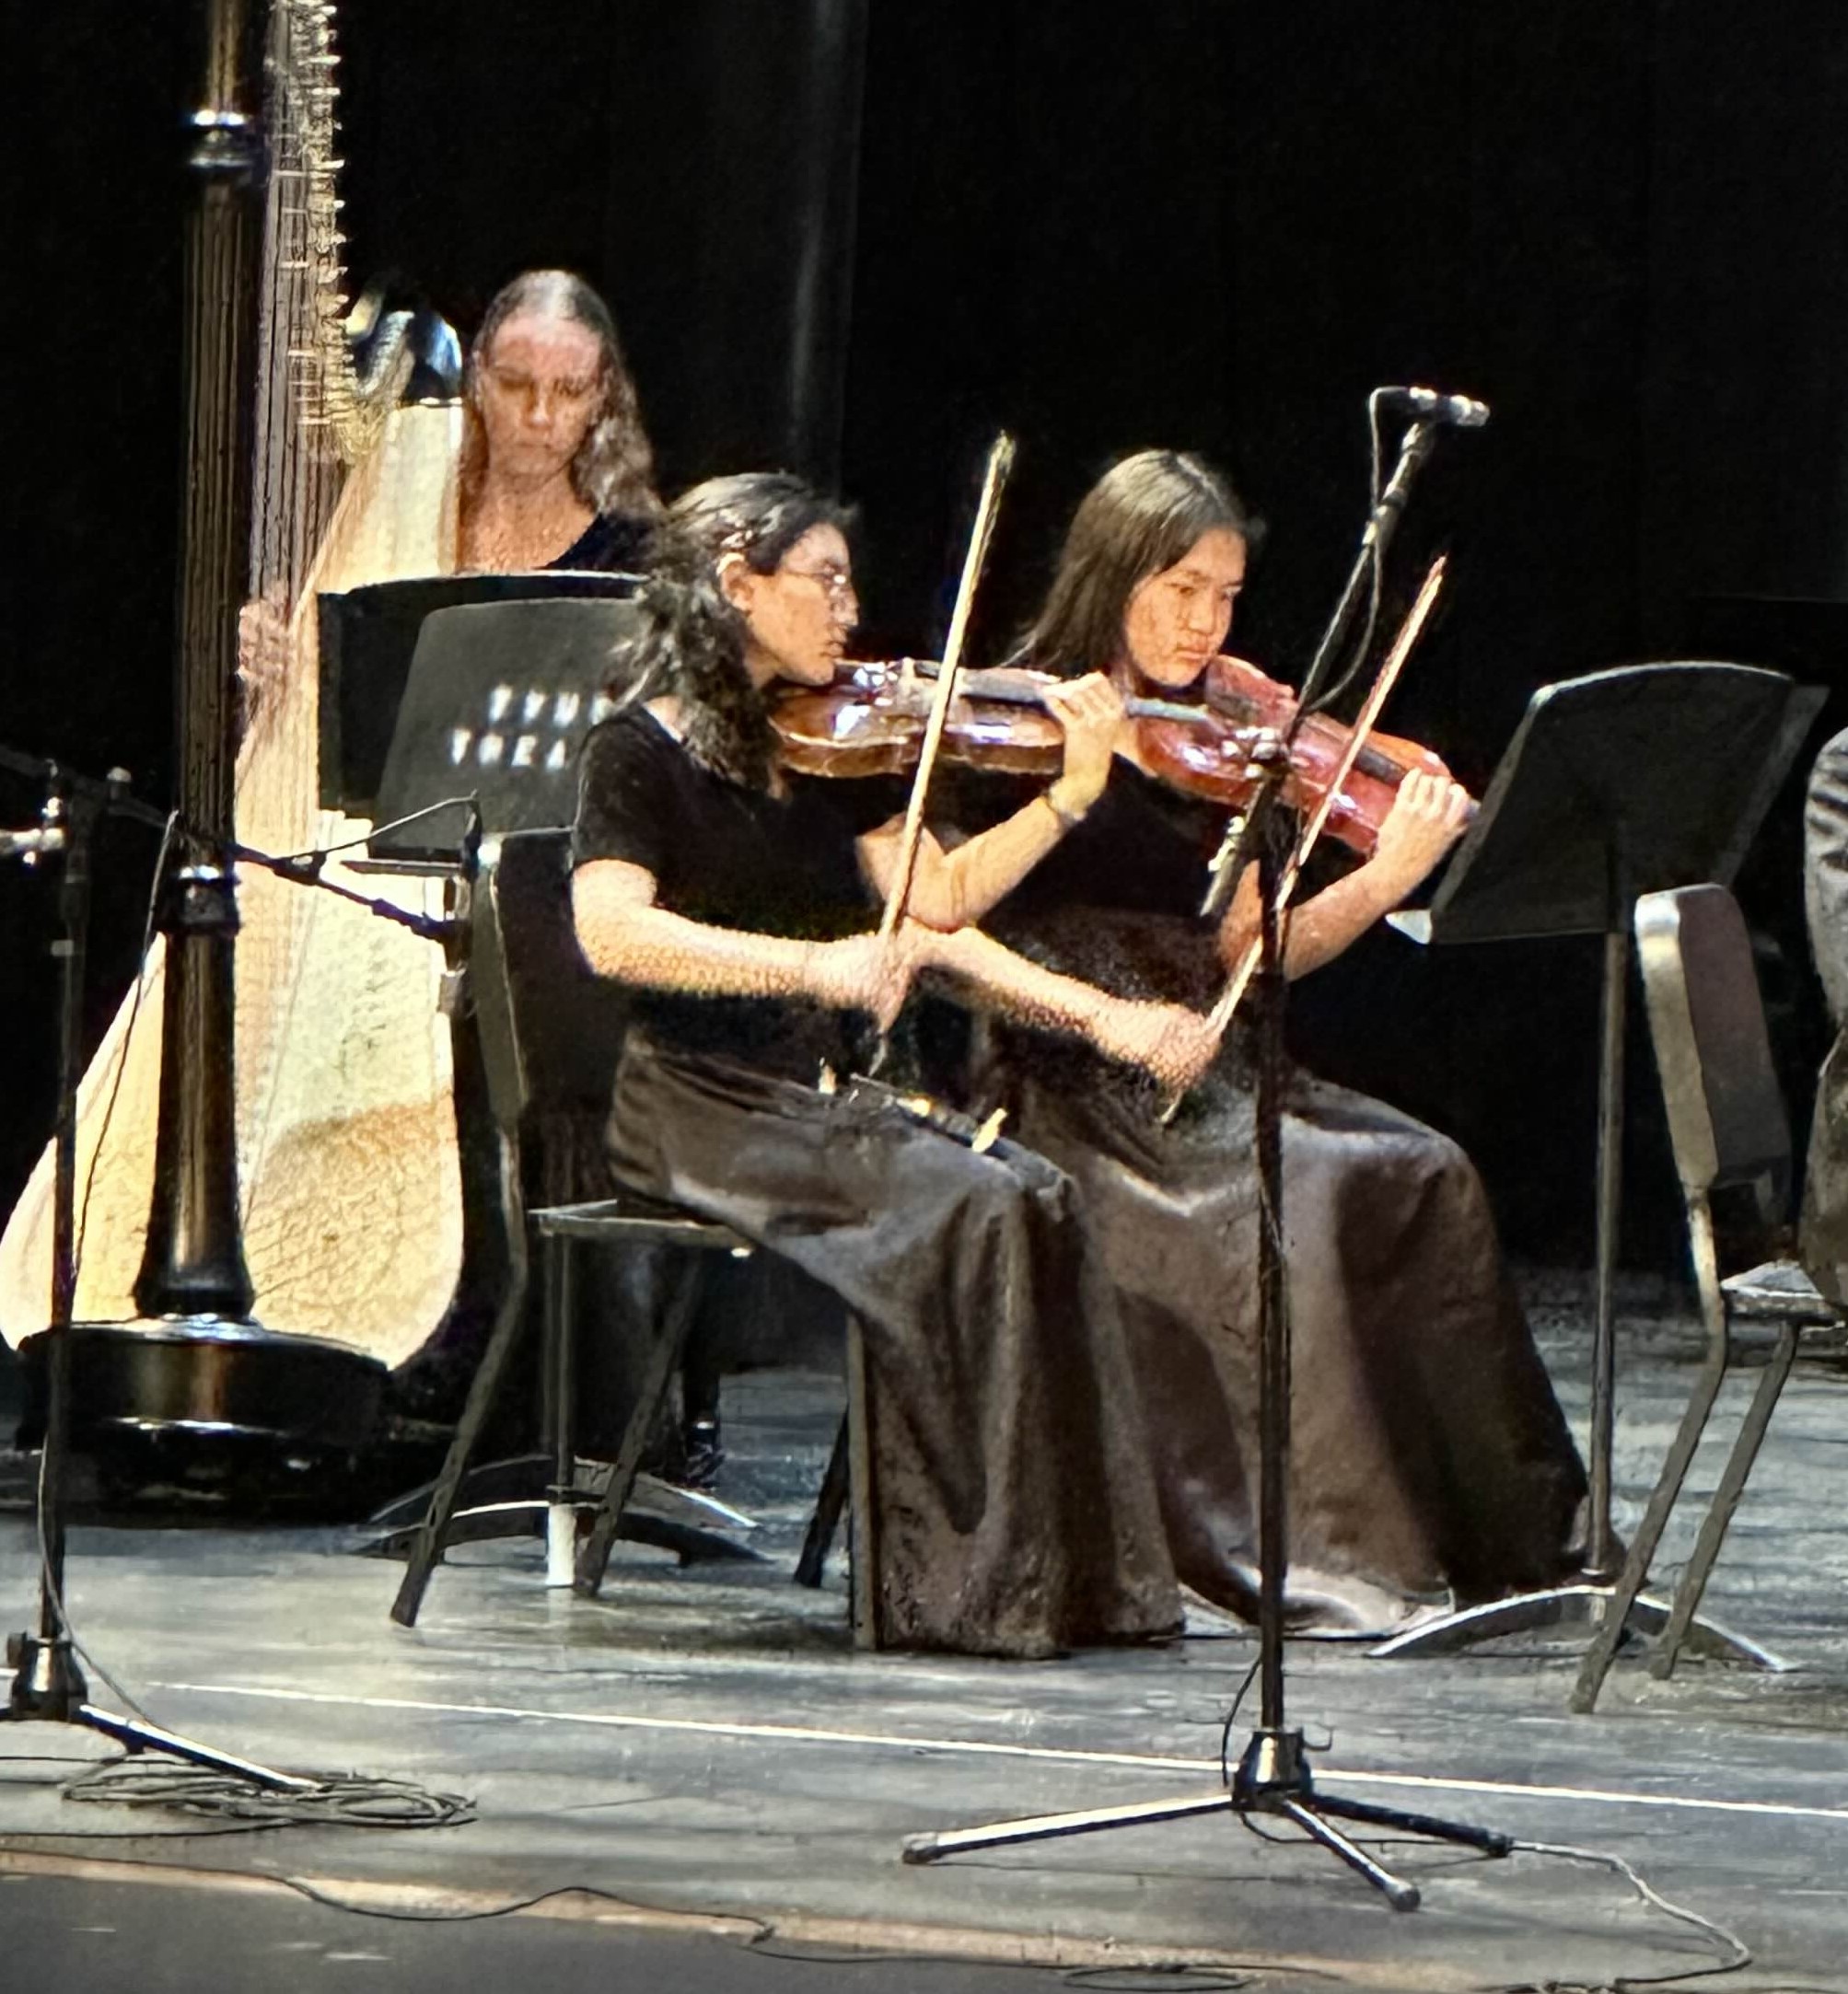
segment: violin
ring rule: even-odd
[[[926,660],[843,663],[830,688],[787,687],[772,699],[771,716],[785,767],[805,774],[848,779],[905,772],[915,764],[924,736],[936,667]],[[1261,732],[1286,732],[1298,706],[1293,690],[1245,660],[1225,655],[1209,665],[1199,701],[1137,697],[1124,701],[1143,764],[1169,787],[1235,810],[1242,806],[1256,787],[1249,754]],[[1044,704],[1044,692],[1069,681],[1017,667],[962,672],[940,750],[952,760],[998,772],[1046,779],[1057,775],[1063,757],[1063,728]],[[1363,858],[1370,855],[1401,780],[1414,769],[1449,779],[1447,764],[1420,744],[1375,732],[1367,739],[1330,810],[1325,830]],[[1336,777],[1353,730],[1327,714],[1311,713],[1296,732],[1282,794],[1284,804],[1306,815],[1316,808]]]

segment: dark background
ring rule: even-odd
[[[354,0],[343,11],[349,266],[471,328],[488,296],[521,266],[564,262],[599,284],[622,324],[669,493],[710,472],[780,461],[831,478],[861,505],[869,655],[938,640],[982,451],[1003,422],[1022,444],[973,642],[993,655],[1030,609],[1071,504],[1116,454],[1156,443],[1196,448],[1226,464],[1272,529],[1240,617],[1238,645],[1283,677],[1297,676],[1349,561],[1364,511],[1367,388],[1425,379],[1488,400],[1491,427],[1444,440],[1393,557],[1399,605],[1438,545],[1453,553],[1449,598],[1388,716],[1481,787],[1536,685],[1637,657],[1731,655],[1837,686],[1838,621],[1743,597],[1848,597],[1848,9],[1726,0],[1555,0],[1536,9],[1434,0],[1388,10],[1324,0],[1149,1],[1095,29],[1044,0]],[[11,340],[2,742],[133,770],[157,801],[168,786],[179,409],[180,115],[195,94],[192,6],[65,0],[17,17],[26,114],[6,138]],[[1482,1164],[1512,1244],[1562,1260],[1588,1253],[1595,1081],[1596,943],[1520,944],[1425,953],[1382,933],[1296,992],[1293,1038],[1318,1070],[1383,1095],[1457,1133]],[[0,868],[0,1006],[7,1029],[0,1205],[10,1200],[49,1124],[52,1039],[46,893],[16,864]],[[1743,882],[1799,1128],[1823,1030],[1802,936],[1793,796],[1786,795]],[[1630,1257],[1667,1264],[1677,1253],[1673,1193],[1642,1046],[1633,1061]],[[112,832],[96,933],[98,1029],[133,971],[149,840]],[[29,822],[37,799],[0,775],[0,822]]]

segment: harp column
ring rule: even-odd
[[[180,862],[169,878],[161,914],[167,954],[156,1176],[144,1258],[134,1295],[143,1316],[248,1319],[253,1297],[239,1227],[235,1115],[234,954],[238,921],[232,861],[238,617],[248,555],[259,226],[260,140],[249,78],[254,45],[244,0],[206,0],[203,104],[192,115],[193,197],[187,226],[184,272],[186,416],[177,632],[176,806],[181,817]]]

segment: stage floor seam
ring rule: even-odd
[[[466,1717],[484,1717],[738,1738],[799,1745],[847,1745],[903,1752],[994,1756],[1176,1773],[1219,1770],[1217,1759],[1005,1744],[998,1741],[834,1730],[816,1727],[651,1717],[626,1713],[551,1710],[527,1706],[467,1704],[419,1698],[356,1697],[221,1683],[161,1681],[151,1686],[160,1691]],[[1714,1813],[1848,1823],[1848,1809],[1805,1806],[1786,1803],[1636,1792],[1581,1786],[1363,1770],[1322,1764],[1316,1768],[1317,1780],[1329,1785],[1364,1785]]]

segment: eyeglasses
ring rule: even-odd
[[[848,571],[836,565],[831,564],[815,570],[783,565],[777,572],[783,575],[814,582],[819,585],[831,602],[857,601],[854,582]]]

